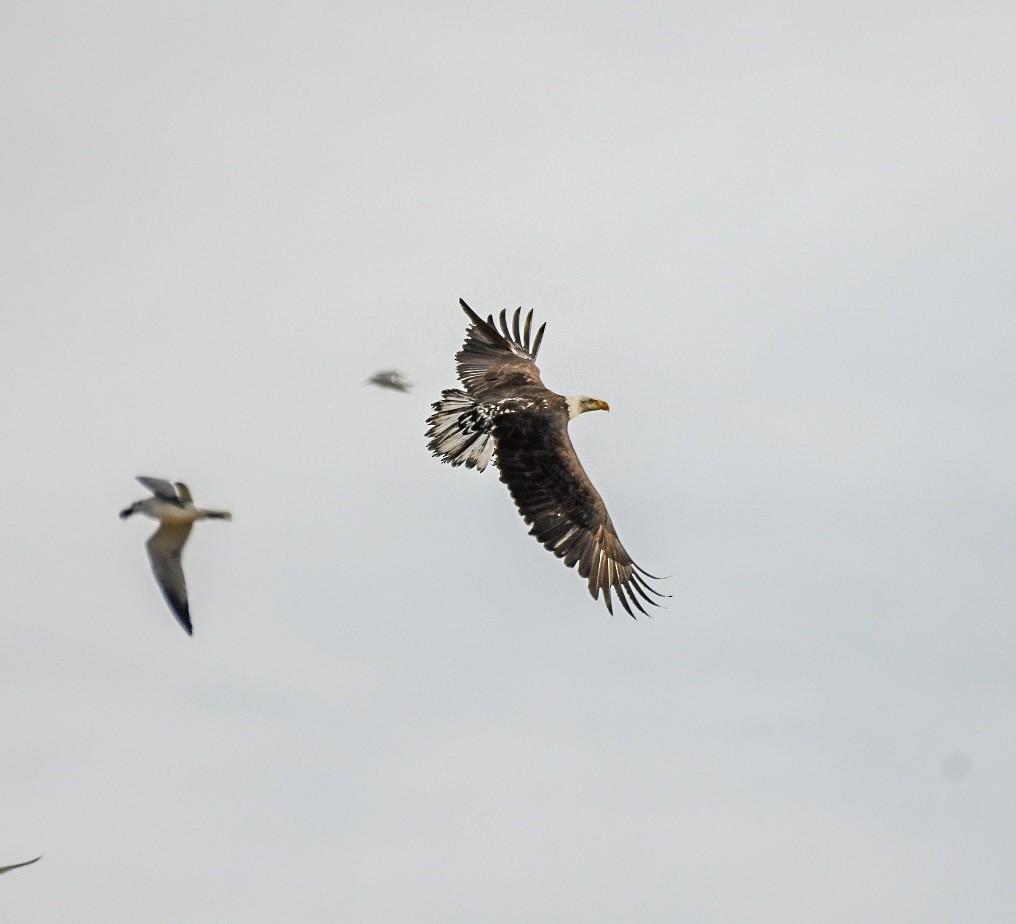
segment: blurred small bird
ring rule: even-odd
[[[194,503],[189,490],[184,483],[142,476],[136,479],[155,496],[137,501],[119,513],[123,520],[138,512],[160,521],[160,527],[149,539],[146,544],[154,575],[170,608],[188,635],[194,634],[189,612],[186,586],[181,561],[182,551],[195,521],[205,518],[231,520],[231,512],[198,508]]]
[[[404,376],[401,372],[394,370],[385,370],[377,373],[367,380],[365,384],[373,384],[383,388],[387,388],[404,392],[408,392],[414,384]]]
[[[0,867],[0,875],[14,869],[33,864],[34,863],[41,859],[41,854],[32,860]]]

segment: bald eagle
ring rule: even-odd
[[[562,397],[543,386],[535,361],[546,326],[545,322],[531,340],[532,309],[520,331],[521,307],[514,312],[510,328],[505,310],[500,313],[500,331],[491,314],[485,322],[461,298],[459,303],[471,322],[462,350],[456,356],[458,376],[465,389],[444,390],[428,422],[428,449],[444,462],[483,470],[493,458],[525,522],[531,526],[530,534],[588,581],[588,589],[595,600],[602,590],[607,610],[612,613],[612,588],[627,613],[634,617],[633,606],[646,615],[642,602],[658,605],[648,594],[664,597],[645,580],[655,578],[635,563],[621,544],[602,500],[579,461],[568,434],[568,422],[583,412],[610,409],[605,401],[587,396]]]

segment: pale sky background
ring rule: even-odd
[[[559,921],[987,922],[1016,920],[1016,95],[1016,8],[1010,3],[461,4],[9,3],[0,6],[0,611],[0,866],[44,853],[42,862],[0,878],[3,922]],[[526,530],[497,476],[443,467],[425,451],[425,420],[465,335],[460,295],[484,313],[521,305],[549,323],[539,362],[549,388],[608,399],[613,411],[576,420],[572,437],[628,548],[673,597],[649,620],[610,615]],[[119,521],[117,511],[143,495],[136,473],[188,481],[199,503],[233,509],[234,522],[198,524],[185,554],[196,636],[183,634],[157,590],[143,550],[151,521]],[[397,366],[419,383],[408,397],[363,386],[376,369]]]

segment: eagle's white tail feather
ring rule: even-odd
[[[435,455],[454,466],[463,465],[483,471],[491,460],[495,447],[489,416],[484,413],[486,409],[465,392],[458,390],[444,390],[440,401],[433,405],[435,413],[427,420],[430,425],[427,435],[431,439],[427,446]]]

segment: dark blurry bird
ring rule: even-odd
[[[136,513],[142,513],[160,521],[159,529],[149,538],[146,545],[154,575],[170,608],[188,635],[193,634],[181,557],[183,549],[195,521],[201,519],[216,519],[231,520],[231,512],[203,509],[194,504],[189,490],[184,483],[143,476],[136,479],[155,496],[137,501],[119,513],[121,518],[125,519]]]
[[[483,470],[493,458],[525,522],[531,526],[530,534],[586,579],[594,600],[602,590],[608,611],[612,612],[611,589],[629,614],[635,616],[631,605],[646,614],[642,601],[659,606],[649,595],[664,596],[646,581],[658,579],[636,565],[621,543],[602,500],[579,461],[568,434],[568,422],[586,411],[610,409],[605,401],[587,396],[564,397],[545,388],[535,362],[545,328],[543,324],[531,340],[532,310],[520,332],[520,308],[514,312],[510,330],[505,311],[500,314],[500,332],[491,315],[485,321],[460,299],[460,305],[471,321],[462,350],[456,355],[458,376],[465,389],[444,390],[428,422],[429,449],[444,462]]]
[[[0,874],[4,874],[11,870],[30,865],[41,859],[41,855],[31,860],[5,866],[0,867]]]
[[[367,380],[366,384],[373,384],[381,387],[400,391],[407,392],[411,389],[413,383],[397,370],[385,370],[377,373]]]

